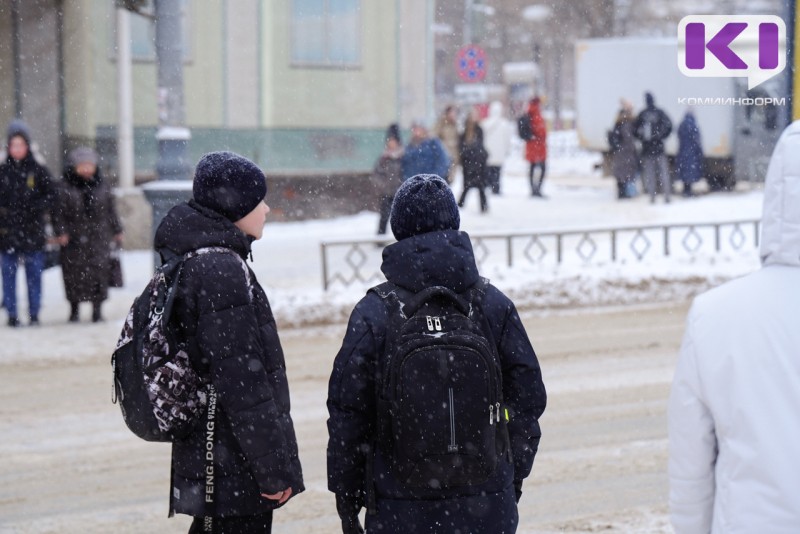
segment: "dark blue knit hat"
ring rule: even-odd
[[[460,213],[453,194],[447,182],[439,176],[430,174],[420,174],[407,179],[399,188],[395,195],[391,212],[391,229],[396,239],[401,240],[418,234],[447,229],[458,230],[460,225]]]
[[[232,152],[222,151],[207,153],[201,158],[196,167],[193,184],[193,196],[197,203],[221,214],[233,222],[236,222],[251,212],[266,197],[267,187],[265,175],[257,165],[248,159]]]

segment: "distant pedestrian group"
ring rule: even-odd
[[[2,258],[3,306],[6,310],[8,327],[22,326],[17,297],[17,272],[20,265],[24,266],[28,301],[27,311],[28,325],[39,325],[42,296],[42,274],[48,263],[45,251],[50,243],[60,260],[66,294],[71,307],[69,321],[78,321],[78,303],[85,301],[93,303],[92,319],[96,322],[102,320],[101,306],[107,295],[110,278],[112,242],[122,243],[122,230],[110,188],[104,183],[98,169],[96,152],[83,146],[70,152],[62,181],[53,179],[48,170],[36,157],[29,128],[23,121],[16,119],[8,125],[5,160],[0,166],[0,254]]]
[[[673,130],[672,122],[664,111],[656,105],[654,95],[649,92],[645,94],[645,108],[634,118],[631,102],[623,100],[613,127],[607,134],[612,173],[616,180],[618,198],[623,199],[636,196],[636,180],[640,176],[645,192],[649,197],[651,203],[655,203],[658,193],[663,194],[666,203],[671,202],[672,182],[669,164],[664,145]],[[683,197],[695,196],[692,187],[703,176],[704,160],[700,132],[693,111],[688,109],[678,128],[678,150],[674,162],[675,173],[683,185]],[[637,141],[642,148],[637,149]]]
[[[410,124],[410,140],[403,146],[398,123],[390,124],[384,137],[385,145],[371,172],[372,187],[377,194],[379,217],[377,234],[381,236],[386,234],[394,193],[403,181],[420,174],[429,174],[441,176],[452,186],[457,173],[461,171],[463,188],[458,198],[457,206],[464,208],[470,190],[477,190],[480,213],[489,213],[488,189],[495,195],[500,195],[502,168],[511,152],[514,130],[512,122],[505,117],[502,102],[494,101],[489,104],[487,116],[481,120],[477,108],[470,109],[460,128],[457,106],[447,105],[430,131],[426,119],[414,119]],[[534,98],[525,112],[525,122],[530,125],[531,134],[523,138],[524,155],[530,164],[531,196],[543,198],[542,189],[546,167],[547,128],[541,113],[539,98]],[[535,170],[539,170],[538,180],[533,178]]]

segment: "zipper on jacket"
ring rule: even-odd
[[[428,331],[434,331],[433,318],[430,316],[426,316],[427,327]]]
[[[495,407],[493,404],[489,404],[489,426],[493,425],[495,417]]]
[[[441,317],[433,317],[435,329],[437,331],[442,331],[442,324],[440,318]]]
[[[450,423],[450,443],[448,447],[448,452],[458,452],[458,447],[456,443],[455,423],[454,410],[454,397],[453,390],[452,386],[449,390],[449,401]]]

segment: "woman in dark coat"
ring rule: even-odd
[[[676,165],[679,178],[683,183],[683,189],[682,194],[685,198],[693,196],[692,185],[700,180],[703,173],[703,167],[704,159],[699,129],[692,111],[688,111],[681,123],[678,130],[679,149],[676,158]]]
[[[612,159],[612,171],[617,183],[618,199],[629,198],[635,195],[635,181],[638,170],[639,157],[637,152],[633,130],[634,119],[630,103],[624,101],[612,131],[609,134],[609,147]]]
[[[480,196],[480,212],[488,212],[488,206],[485,188],[487,184],[486,175],[486,163],[488,155],[483,142],[483,132],[478,122],[474,109],[466,119],[464,132],[460,135],[459,146],[460,160],[463,170],[464,187],[458,203],[458,207],[463,207],[468,190],[476,187]]]
[[[119,245],[122,241],[122,227],[117,214],[112,190],[104,181],[97,165],[97,155],[91,148],[81,147],[71,151],[68,156],[68,163],[60,190],[56,222],[56,230],[61,246],[61,264],[66,295],[71,307],[69,322],[79,322],[79,302],[92,302],[92,322],[102,321],[101,306],[108,296],[108,289],[111,272],[110,247],[113,239]]]
[[[546,406],[546,394],[538,361],[513,303],[490,283],[486,288],[478,309],[480,324],[488,325],[487,338],[495,340],[502,374],[502,399],[512,415],[506,426],[510,440],[510,449],[500,457],[494,473],[482,484],[443,489],[407,487],[395,476],[387,461],[389,452],[376,443],[377,421],[376,381],[385,361],[385,354],[389,308],[378,294],[370,291],[354,308],[341,349],[335,359],[329,384],[328,405],[328,487],[335,495],[344,534],[360,532],[358,513],[361,507],[369,505],[366,495],[374,495],[375,513],[366,515],[366,531],[393,534],[449,532],[508,534],[515,532],[518,521],[517,502],[521,494],[522,482],[530,473],[541,435],[539,420]],[[443,286],[461,295],[481,281],[467,233],[458,231],[460,220],[454,197],[446,182],[437,176],[419,175],[406,181],[396,194],[391,217],[391,228],[398,242],[384,248],[382,271],[388,280],[406,292],[417,293],[430,286]]]
[[[157,229],[155,247],[164,259],[206,247],[222,248],[187,259],[184,266],[173,311],[181,342],[187,343],[196,371],[215,386],[217,392],[215,445],[213,456],[215,477],[213,510],[206,500],[206,427],[200,424],[187,438],[172,443],[170,511],[196,517],[189,533],[202,532],[204,516],[214,517],[214,532],[270,533],[273,511],[304,489],[296,439],[290,412],[290,401],[284,356],[268,299],[245,260],[251,253],[251,241],[261,238],[268,207],[263,201],[267,192],[265,176],[253,162],[230,152],[216,152],[204,155],[196,167],[193,187],[194,199],[171,209]]]

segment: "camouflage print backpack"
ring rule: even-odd
[[[112,402],[119,403],[125,423],[134,434],[147,441],[169,442],[186,436],[194,427],[209,401],[210,384],[205,383],[193,368],[185,346],[177,341],[170,323],[171,314],[182,270],[187,259],[207,253],[221,253],[235,255],[242,263],[252,293],[249,269],[240,256],[230,249],[219,247],[206,247],[170,259],[159,267],[141,294],[134,302],[130,310],[111,360],[114,379]]]

